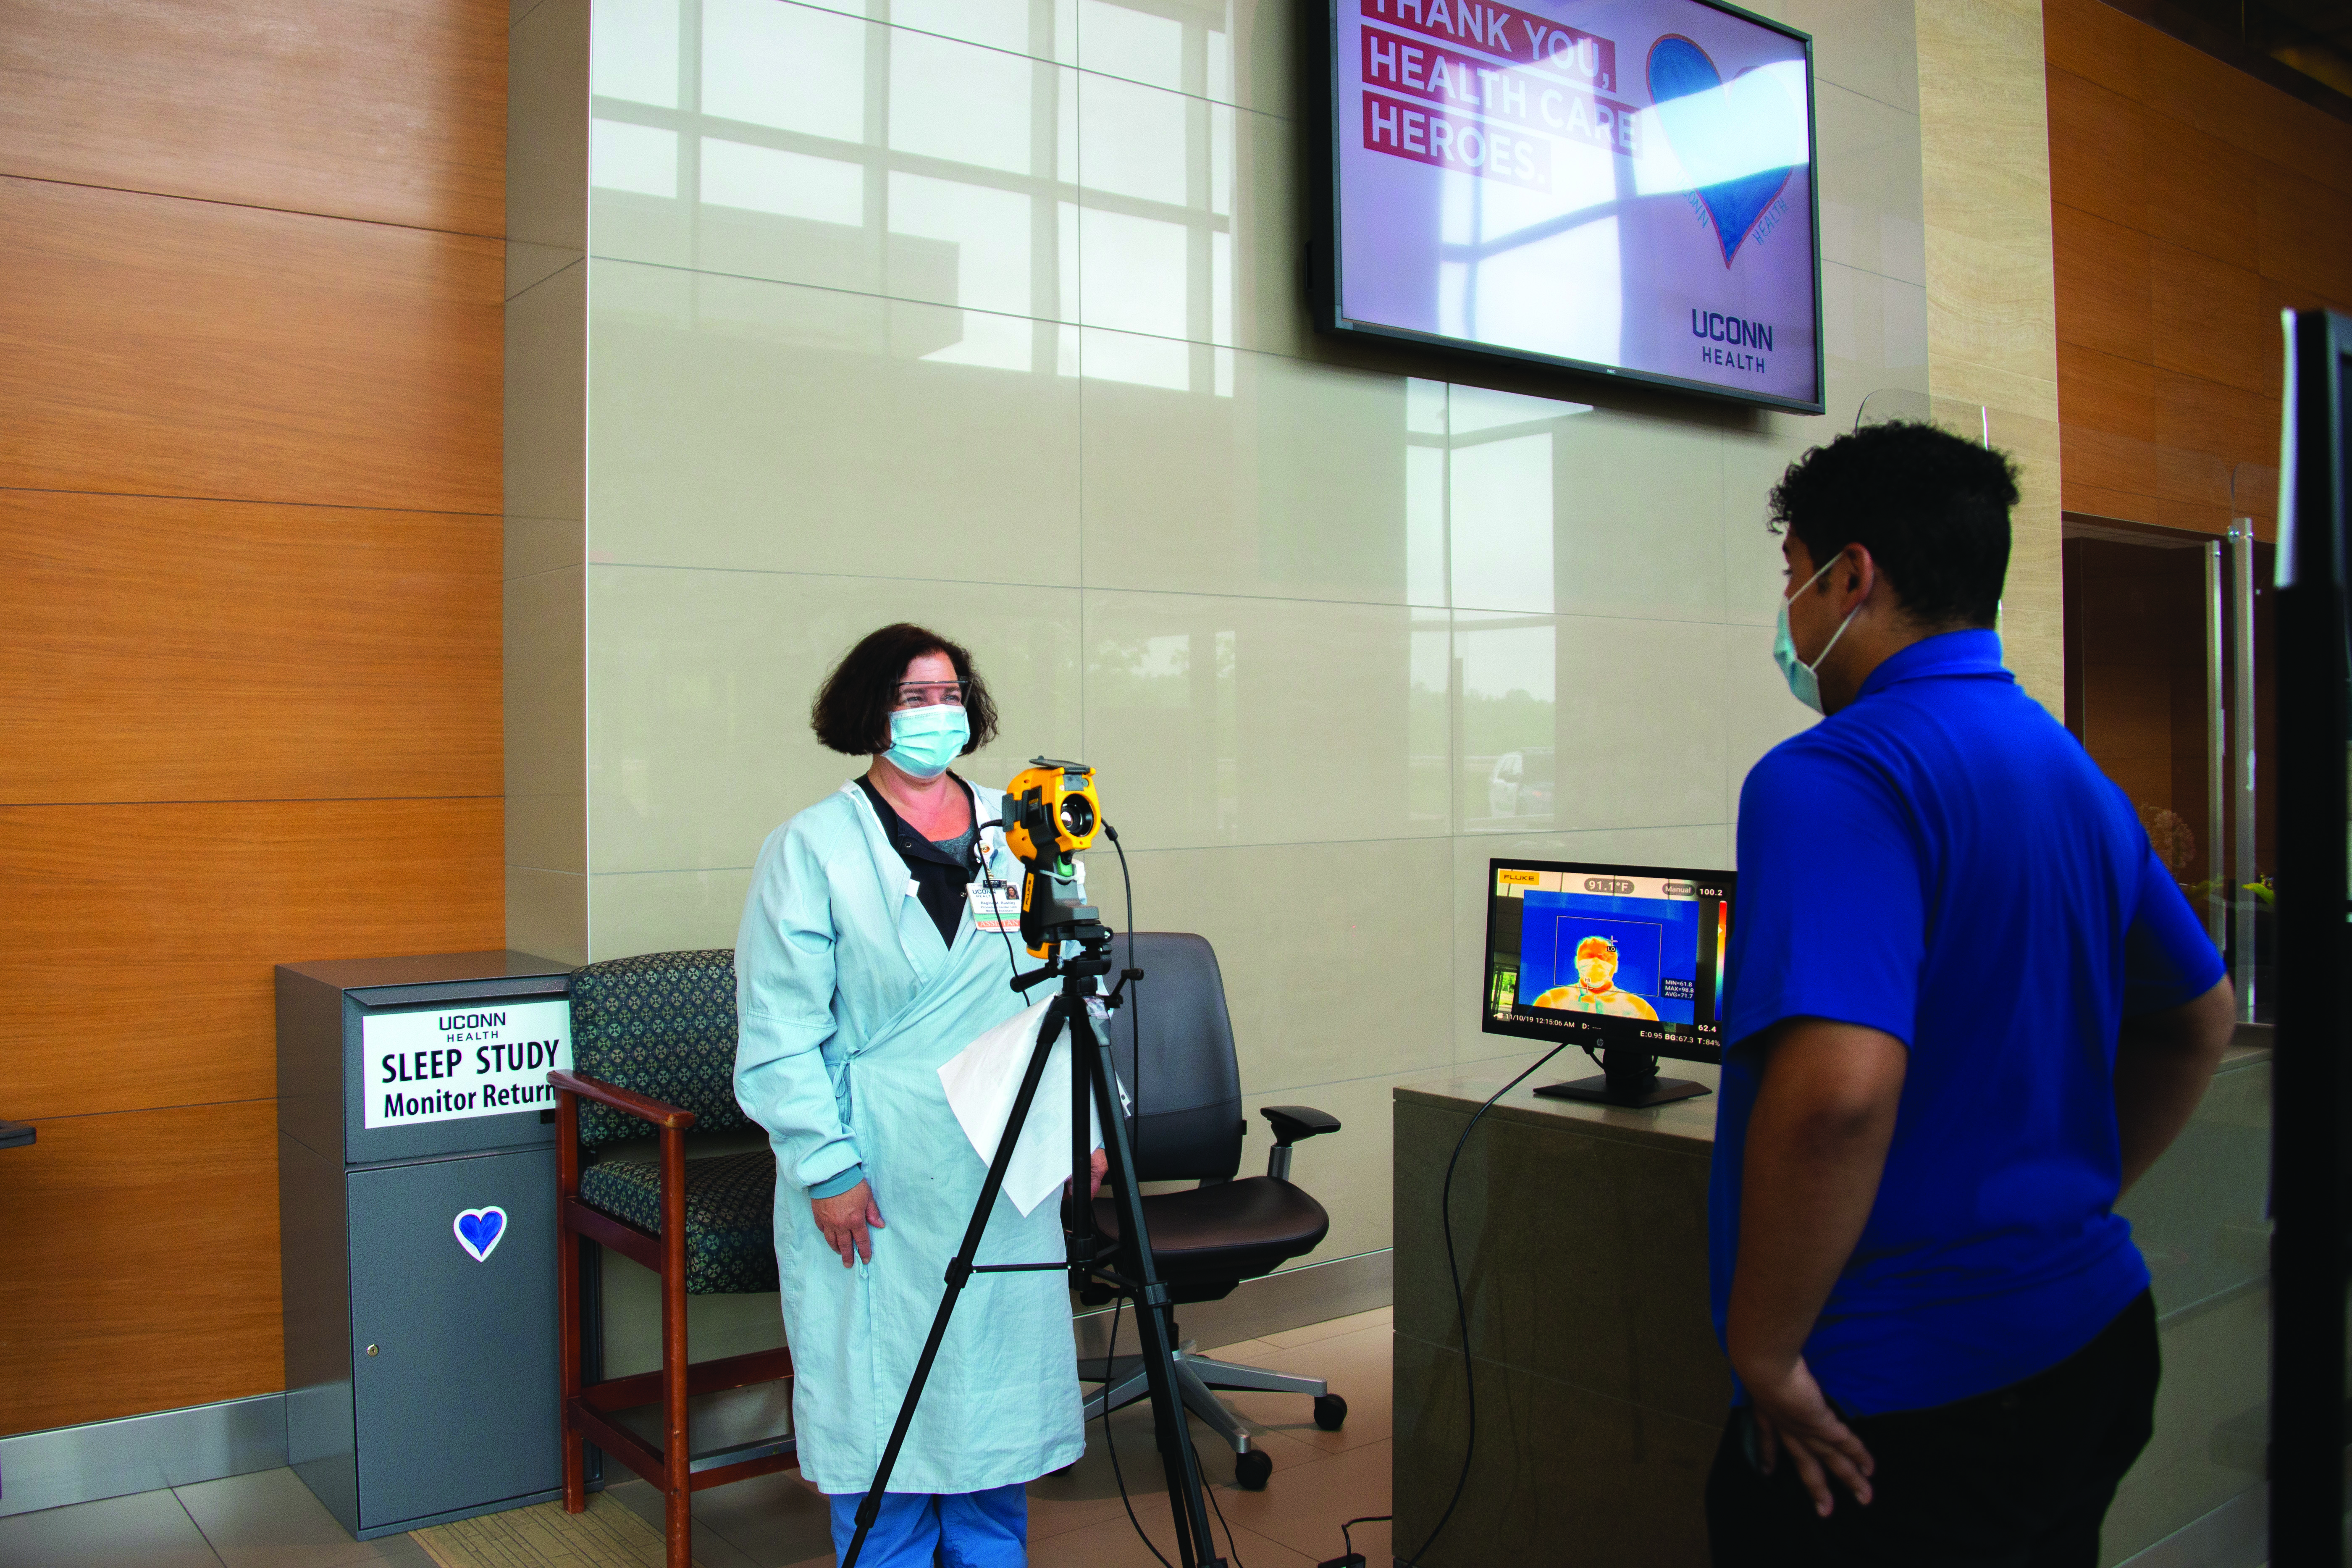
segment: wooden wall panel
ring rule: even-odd
[[[2259,190],[2260,269],[2287,283],[2322,291],[2342,289],[2352,274],[2352,202],[2308,176],[2315,172],[2297,163],[2291,168],[2271,163],[2263,169]]]
[[[2069,324],[2065,341],[2107,354],[2148,363],[2152,353],[2150,238],[2145,232],[2069,205],[2053,205],[2053,278],[2057,308]]]
[[[0,1059],[7,1062],[6,1115],[19,1121],[269,1097],[275,1093],[273,964],[328,958],[492,949],[504,945],[501,798],[0,807]]]
[[[2156,240],[2150,249],[2152,363],[2160,370],[2178,372],[2242,389],[2276,391],[2280,373],[2275,321],[2262,318],[2260,279],[2255,272],[2175,245]]]
[[[2262,160],[2290,163],[2340,194],[2352,194],[2352,125],[2241,71],[2212,56],[2152,28],[2144,28],[2141,59],[2144,104],[2155,111],[2210,134]],[[2068,5],[2095,4],[2098,0],[2062,0]]]
[[[2058,354],[2061,426],[2064,443],[2063,482],[2070,493],[2077,484],[2152,499],[2158,491],[2154,447],[2156,438],[2155,370],[2145,363],[2101,353],[2061,340]]]
[[[0,173],[493,237],[502,235],[507,8],[484,0],[11,0],[0,9]]]
[[[22,180],[0,182],[0,486],[493,513],[501,507],[502,243],[492,239]]]
[[[0,1106],[41,1124],[40,1143],[0,1157],[0,1223],[20,1285],[0,1313],[0,1434],[102,1419],[282,1388],[276,1224],[273,963],[290,959],[495,948],[505,939],[500,557],[506,6],[492,0],[0,0]]]
[[[2140,231],[2146,228],[2148,174],[2145,161],[2143,121],[2132,100],[2102,85],[2053,64],[2048,72],[2050,136],[2053,146],[2065,145],[2078,174],[2070,190],[2073,208]]]
[[[0,803],[499,795],[503,789],[500,680],[500,525],[492,518],[0,489]]]
[[[2155,239],[2202,254],[2251,272],[2257,269],[2257,190],[2262,163],[2242,150],[2161,114],[2142,115],[2127,107],[2128,117],[2143,126],[2146,174],[2145,230]],[[2092,187],[2105,178],[2105,168],[2083,167],[2069,183],[2069,193],[2087,201],[2096,199]]]
[[[2147,39],[2154,35],[2153,30],[2124,13],[2094,0],[2045,0],[2043,6],[2044,49],[2047,65],[2095,82],[2135,104],[2143,101],[2146,90],[2143,58]],[[2056,152],[2053,121],[2053,165]]]
[[[0,1184],[0,1235],[8,1237],[10,1291],[0,1322],[0,1434],[26,1431],[266,1393],[283,1386],[278,1277],[274,1102],[262,1100],[42,1121],[35,1146],[8,1152]]]
[[[2277,310],[2352,300],[2352,127],[2097,0],[2045,0],[2042,15],[2052,131],[2050,156],[2066,509],[2076,512],[2206,531],[2224,531],[2233,515],[2251,514],[2264,536],[2273,521],[2263,507],[2231,502],[2228,477],[2242,464],[2275,467],[2280,359]],[[2146,245],[2145,281],[2130,270],[2136,241]],[[2145,346],[2130,337],[2144,318]]]

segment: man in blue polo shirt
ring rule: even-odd
[[[2159,1365],[2147,1271],[2114,1203],[2187,1123],[2230,1037],[2233,1006],[2221,963],[2120,793],[2003,667],[1994,624],[2009,555],[2015,472],[2003,456],[1927,426],[1894,424],[1847,435],[1793,464],[1771,496],[1790,575],[1775,655],[1798,698],[1828,716],[1759,761],[1742,788],[1711,1221],[1714,1311],[1739,1389],[1706,1489],[1716,1563],[2095,1565],[2100,1525],[2117,1482],[2147,1440]]]

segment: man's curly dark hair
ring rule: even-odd
[[[1992,626],[1996,620],[2011,546],[2010,510],[2020,500],[2016,465],[2007,455],[1926,423],[1893,422],[1864,427],[1809,451],[1788,468],[1769,500],[1770,526],[1800,539],[1818,569],[1850,544],[1863,544],[1894,589],[1906,616],[1918,626],[1938,629]]]

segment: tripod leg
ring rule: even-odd
[[[1209,1530],[1206,1501],[1174,1370],[1173,1345],[1168,1295],[1157,1276],[1143,1213],[1133,1153],[1124,1121],[1113,1101],[1113,1064],[1109,1044],[1082,1013],[1071,1021],[1074,1048],[1082,1042],[1088,1046],[1087,1069],[1102,1128],[1119,1214],[1125,1269],[1139,1288],[1136,1315],[1178,1540],[1181,1563],[1203,1568],[1222,1564]]]
[[[1091,1188],[1092,1146],[1088,1125],[1088,1082],[1087,1073],[1079,1067],[1078,1030],[1071,1028],[1071,1101],[1072,1180],[1070,1190],[1066,1237],[1073,1289],[1084,1285],[1099,1249]]]
[[[961,1291],[971,1276],[971,1267],[1055,1041],[1066,1025],[1067,997],[1057,997],[1045,1012],[1033,1052],[961,1242],[946,1272],[944,1292],[870,1488],[856,1509],[856,1528],[839,1568],[855,1568],[865,1540],[878,1515],[881,1501]]]

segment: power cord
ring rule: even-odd
[[[1444,1511],[1418,1551],[1399,1561],[1407,1568],[1417,1568],[1436,1542],[1459,1504],[1471,1472],[1475,1452],[1476,1426],[1475,1370],[1471,1360],[1466,1310],[1451,1221],[1450,1194],[1460,1156],[1476,1125],[1502,1097],[1548,1063],[1571,1042],[1563,1042],[1549,1050],[1488,1098],[1469,1119],[1456,1142],[1448,1163],[1441,1190],[1441,1219],[1465,1363],[1466,1428],[1465,1449],[1455,1488]],[[1345,1558],[1336,1560],[1340,1568],[1354,1568]],[[1359,1565],[1363,1560],[1350,1549],[1349,1554]],[[1335,1568],[1328,1562],[1322,1568]],[[1343,1526],[1343,1542],[1348,1539]]]
[[[998,931],[1007,949],[1009,963],[1015,977],[1020,974],[1020,965],[1010,934],[1010,928],[1003,925],[1001,913],[992,909],[998,924]],[[987,857],[982,854],[977,870],[984,887],[990,889],[990,901],[993,907],[998,901],[992,889],[997,885],[988,870]],[[989,827],[1003,828],[1004,822],[1001,819],[980,825],[982,831]],[[1019,991],[1025,1005],[1028,1001],[1028,988],[1024,986]]]
[[[1129,1002],[1134,1053],[1133,1070],[1136,1080],[1133,1095],[1128,1105],[1128,1120],[1130,1148],[1134,1143],[1143,1091],[1141,1070],[1143,1063],[1139,1016],[1139,996],[1143,976],[1135,961],[1135,934],[1138,928],[1133,901],[1131,879],[1118,829],[1106,820],[1103,828],[1117,852],[1121,868],[1127,919],[1128,966],[1124,977],[1132,988]]]
[[[1322,1562],[1318,1568],[1366,1568],[1367,1561],[1365,1554],[1355,1550],[1352,1545],[1351,1527],[1360,1523],[1392,1521],[1393,1515],[1372,1516],[1362,1516],[1344,1521],[1341,1525],[1344,1543],[1347,1549],[1342,1556]]]

